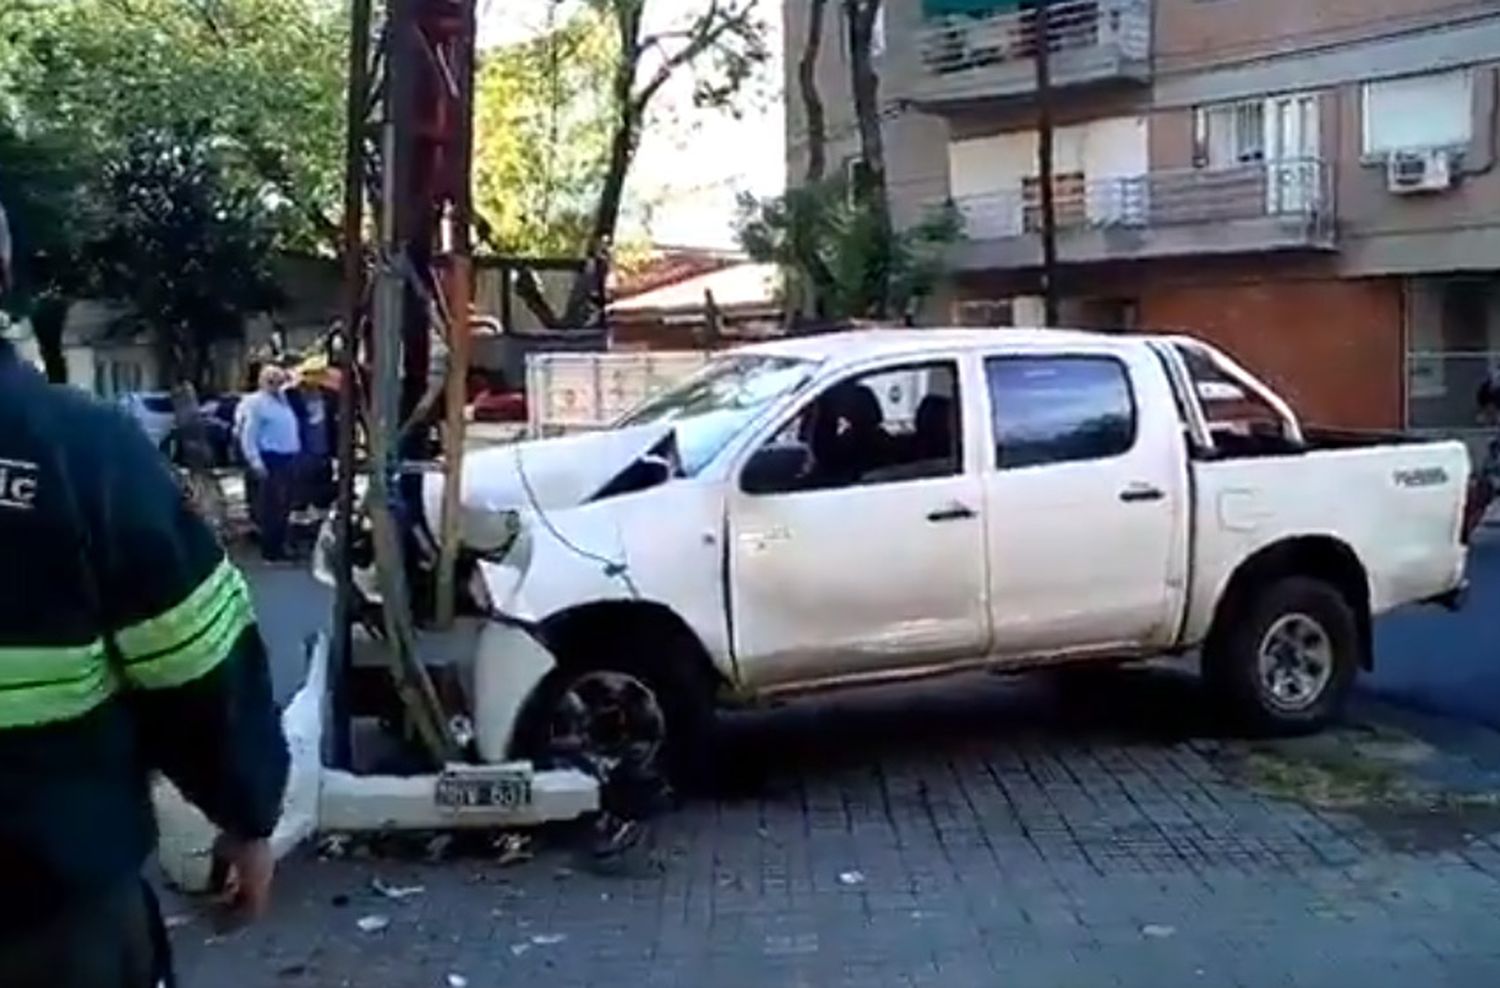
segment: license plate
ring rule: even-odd
[[[438,806],[454,810],[475,809],[497,809],[504,810],[519,809],[529,806],[533,800],[530,774],[513,770],[479,770],[445,773],[438,778],[435,791],[435,801]]]

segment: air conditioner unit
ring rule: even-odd
[[[1454,178],[1450,154],[1447,150],[1395,151],[1387,158],[1387,172],[1388,188],[1391,193],[1400,195],[1442,191],[1451,188]]]

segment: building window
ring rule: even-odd
[[[1500,277],[1414,278],[1407,285],[1407,426],[1415,432],[1464,437],[1474,440],[1476,451],[1481,450],[1486,432],[1477,417],[1478,390],[1485,380],[1500,371]]]
[[[1363,150],[1366,156],[1382,156],[1399,151],[1458,148],[1468,145],[1473,133],[1473,78],[1469,69],[1408,77],[1365,83],[1362,90]]]
[[[1251,100],[1199,108],[1195,110],[1194,130],[1194,166],[1201,168],[1226,168],[1263,161],[1266,155],[1266,100]]]
[[[1281,162],[1315,159],[1319,157],[1319,128],[1317,95],[1310,93],[1293,93],[1272,97],[1196,108],[1194,122],[1194,164],[1196,168],[1225,169],[1268,161]]]

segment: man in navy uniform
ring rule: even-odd
[[[245,580],[189,504],[160,455],[134,422],[74,389],[49,384],[0,339],[0,983],[9,988],[147,988],[170,982],[161,922],[140,872],[156,841],[148,778],[160,770],[221,829],[218,853],[226,865],[225,903],[237,919],[252,919],[267,907],[274,860],[267,840],[280,813],[288,756]],[[10,283],[10,243],[0,218],[0,292]]]

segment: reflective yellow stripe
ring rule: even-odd
[[[0,729],[39,726],[82,716],[110,698],[115,689],[116,679],[108,664],[103,642],[88,645],[66,647],[0,648]]]
[[[40,681],[51,682],[76,679],[95,666],[104,663],[106,654],[104,642],[97,640],[89,644],[57,647],[43,646],[17,647],[0,647],[0,689],[30,685]]]
[[[123,659],[128,662],[179,648],[202,633],[207,623],[222,610],[225,603],[235,594],[247,592],[243,576],[226,558],[220,562],[211,574],[180,602],[161,614],[121,630],[115,634],[115,642]]]
[[[126,679],[131,685],[146,689],[164,689],[176,687],[194,681],[214,669],[229,655],[239,638],[254,622],[248,591],[242,580],[214,612],[202,615],[198,632],[195,636],[166,651],[127,660],[124,667]]]

